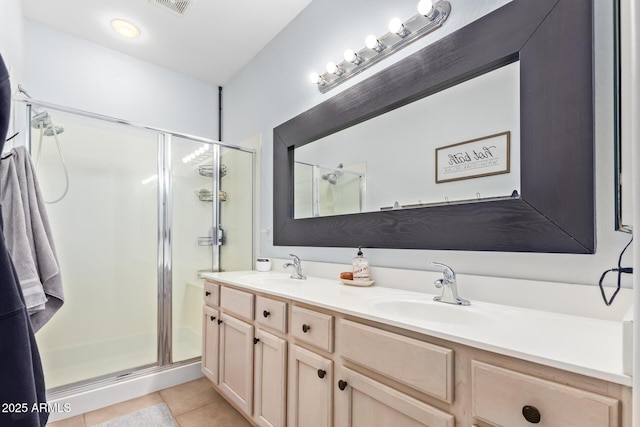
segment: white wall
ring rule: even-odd
[[[19,78],[23,75],[24,69],[24,57],[23,53],[24,49],[23,21],[22,16],[22,9],[20,0],[3,0],[0,9],[0,51],[7,66],[11,69],[12,75]]]
[[[22,17],[22,9],[20,0],[3,0],[0,6],[0,52],[6,65],[10,72],[12,87],[12,91],[17,90],[17,83],[24,79],[25,70],[23,18]],[[14,125],[16,119],[12,118],[8,132],[9,137],[20,127]]]
[[[508,2],[504,0],[451,0],[452,14],[444,27],[326,94],[321,94],[307,81],[310,71],[321,71],[328,60],[339,61],[345,48],[359,49],[368,33],[384,34],[388,22],[394,15],[406,19],[414,14],[417,0],[400,0],[392,2],[381,0],[354,0],[347,2],[336,0],[315,0],[259,54],[225,86],[225,105],[224,126],[227,141],[238,141],[257,133],[263,134],[262,155],[260,227],[263,231],[259,253],[264,256],[287,258],[289,253],[297,253],[302,259],[331,262],[348,262],[355,250],[340,248],[274,247],[268,230],[272,225],[272,132],[275,127],[426,45]],[[602,271],[615,265],[619,252],[629,240],[630,235],[614,232],[612,119],[611,10],[611,2],[595,2],[597,21],[595,25],[596,71],[596,140],[597,254],[581,255],[370,249],[365,251],[373,265],[413,269],[431,269],[429,261],[440,261],[451,265],[457,272],[596,285]],[[594,289],[594,298],[600,298],[598,290]]]
[[[218,139],[218,88],[214,86],[134,58],[85,40],[51,29],[25,19],[25,40],[26,78],[23,85],[35,99],[165,129],[214,139]]]

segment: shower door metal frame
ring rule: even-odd
[[[256,150],[193,135],[175,132],[164,129],[73,108],[58,105],[33,99],[14,98],[13,102],[25,104],[27,116],[25,122],[25,145],[31,153],[31,125],[30,120],[33,106],[139,129],[145,129],[157,133],[158,206],[157,261],[158,314],[157,319],[157,360],[155,365],[145,365],[58,387],[47,392],[47,399],[57,398],[90,389],[95,384],[102,386],[180,366],[200,362],[201,356],[174,363],[172,359],[172,265],[172,192],[171,143],[173,137],[211,145],[214,152],[214,170],[219,170],[220,162],[220,148],[227,148],[252,154],[252,177],[255,173],[256,161]],[[213,179],[214,199],[212,216],[216,240],[218,235],[220,214],[218,197],[220,187],[219,174]],[[214,245],[211,269],[220,270],[219,245]],[[252,258],[255,258],[255,217],[252,213]],[[252,179],[252,206],[255,210],[255,183]]]
[[[171,157],[171,135],[166,133],[159,133],[157,137],[157,167],[158,183],[157,187],[158,242],[157,248],[158,254],[157,290],[158,294],[157,327],[157,362],[159,366],[171,365],[172,361],[172,259],[172,180]]]

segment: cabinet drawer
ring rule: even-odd
[[[256,296],[256,317],[257,323],[273,329],[286,334],[287,310],[287,303],[260,296]]]
[[[340,426],[400,426],[423,427],[454,427],[455,423],[454,416],[435,408],[352,370],[341,366],[337,372],[334,394],[336,424]]]
[[[397,334],[381,330],[347,320],[341,319],[339,332],[342,357],[425,393],[450,403],[453,401],[454,381],[454,354],[453,350],[420,341]]]
[[[321,349],[331,352],[333,351],[333,316],[321,313],[295,306],[293,306],[292,310],[291,333],[297,340],[311,344]]]
[[[234,313],[247,319],[253,320],[254,295],[250,293],[226,287],[222,287],[220,291],[220,307],[227,311]]]
[[[477,361],[472,361],[472,416],[497,426],[527,427],[536,422],[535,418],[539,416],[539,424],[548,427],[584,426],[595,427],[619,427],[619,401],[615,399],[516,372]]]
[[[215,306],[219,306],[219,290],[220,286],[216,283],[205,281],[204,284],[204,292],[203,297],[206,305]]]

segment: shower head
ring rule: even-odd
[[[329,184],[334,185],[336,185],[338,180],[343,174],[342,169],[344,164],[340,163],[337,168],[333,171],[329,173],[325,174],[321,176],[322,179],[329,182]]]
[[[31,122],[31,127],[38,129],[43,129],[44,136],[51,136],[63,133],[65,128],[58,126],[54,126],[49,115],[48,111],[44,111],[33,115]]]
[[[322,175],[322,179],[329,182],[329,184],[334,185],[337,183],[337,177],[335,172],[331,172],[333,173],[330,173]]]

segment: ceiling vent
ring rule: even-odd
[[[150,2],[158,6],[160,6],[169,10],[175,14],[184,15],[189,6],[192,2],[192,0],[150,0]]]

